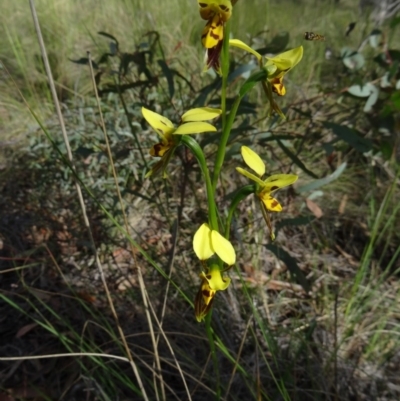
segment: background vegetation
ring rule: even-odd
[[[273,217],[278,240],[271,244],[260,212],[252,197],[245,200],[235,218],[232,240],[240,257],[236,270],[230,273],[234,285],[215,299],[213,321],[219,365],[217,372],[212,366],[208,341],[202,324],[195,322],[192,301],[198,289],[200,266],[192,252],[191,237],[204,218],[205,197],[200,172],[190,154],[182,150],[168,168],[169,179],[143,179],[150,164],[148,150],[156,138],[141,117],[140,106],[152,107],[175,121],[187,108],[209,104],[218,106],[218,81],[212,73],[202,74],[204,53],[199,40],[203,25],[195,0],[165,2],[133,0],[39,1],[35,2],[75,161],[77,175],[84,188],[85,202],[103,272],[98,270],[80,208],[71,170],[63,158],[65,151],[28,3],[2,0],[0,56],[0,400],[162,400],[213,399],[217,382],[225,400],[395,400],[400,398],[399,308],[400,230],[399,218],[400,52],[398,43],[399,17],[393,17],[376,26],[367,7],[362,14],[357,1],[292,1],[238,0],[231,25],[235,37],[273,54],[303,44],[304,59],[287,77],[288,95],[279,100],[287,121],[267,118],[268,107],[262,92],[254,91],[242,104],[229,147],[218,202],[226,205],[241,181],[233,168],[240,165],[239,148],[244,144],[261,151],[270,173],[294,171],[300,177],[294,188],[278,193],[285,211]],[[92,54],[103,114],[129,225],[129,235],[121,228],[122,218],[87,61],[87,50]],[[251,69],[252,59],[233,49],[229,93],[233,97]],[[202,138],[208,157],[214,157],[218,136]],[[324,34],[325,42],[307,42],[302,38],[306,30]],[[134,359],[130,364],[115,315]],[[104,274],[115,310],[113,314],[102,279]],[[350,22],[358,22],[350,35],[345,33]]]

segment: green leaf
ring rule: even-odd
[[[390,88],[391,86],[389,75],[389,72],[387,72],[381,77],[380,82],[380,87],[383,88]]]
[[[224,200],[227,201],[237,199],[240,201],[244,199],[250,195],[255,193],[256,190],[255,185],[250,184],[239,188],[228,194],[224,197]]]
[[[394,78],[395,78],[398,72],[400,64],[400,60],[395,60],[392,64],[389,69],[386,73],[388,76],[388,80],[390,81]]]
[[[325,177],[311,182],[296,189],[297,193],[303,193],[313,191],[326,185],[332,182],[338,178],[342,173],[345,169],[347,165],[347,163],[342,163],[333,173]]]
[[[307,168],[301,160],[293,153],[279,140],[276,140],[278,144],[288,157],[299,167],[307,174],[314,178],[319,178],[316,174],[309,170]]]
[[[370,34],[369,38],[369,42],[371,46],[371,47],[376,48],[380,45],[382,35],[382,31],[378,29],[374,29]]]
[[[266,79],[267,77],[267,73],[264,69],[262,70],[257,72],[248,78],[244,84],[242,86],[239,91],[239,95],[242,99],[257,83]]]
[[[253,63],[248,63],[250,64],[245,64],[241,65],[237,68],[231,73],[229,74],[228,79],[228,83],[231,83],[241,76],[246,78],[247,79],[248,79],[251,72],[252,71],[257,67],[257,65]]]
[[[372,85],[372,89],[371,94],[368,99],[364,106],[363,111],[367,113],[371,111],[373,106],[374,106],[378,99],[380,91],[379,90],[376,86]]]
[[[116,50],[117,52],[119,48],[119,43],[118,41],[114,36],[103,31],[99,31],[98,34],[108,38],[114,41],[115,42]]]
[[[373,60],[378,63],[381,67],[386,68],[389,66],[393,65],[395,61],[400,61],[400,50],[389,50],[386,52],[384,52],[377,55]]]
[[[156,200],[153,198],[148,197],[137,191],[129,188],[124,188],[124,191],[123,189],[122,194],[128,193],[137,196],[135,197],[139,197],[146,201],[150,203],[156,203]]]
[[[393,153],[393,145],[387,141],[382,141],[380,144],[380,150],[384,159],[389,161]]]
[[[357,70],[363,67],[365,63],[365,59],[363,55],[354,50],[347,47],[343,47],[345,48],[342,48],[341,53],[342,60],[345,66],[351,70]]]
[[[295,140],[299,138],[292,135],[272,135],[268,132],[265,133],[260,133],[256,136],[259,138],[258,143],[261,145],[265,144],[267,142],[280,140],[285,141]],[[249,143],[251,144],[251,140]]]
[[[174,88],[174,80],[173,78],[174,74],[172,70],[169,67],[164,60],[161,59],[157,61],[162,70],[163,74],[165,77],[167,81],[168,85],[169,95],[170,99],[172,99],[174,94],[175,89]]]
[[[206,103],[207,105],[207,99],[209,95],[220,88],[221,84],[221,80],[218,76],[213,82],[208,85],[205,86],[200,90],[199,95],[195,100],[191,106],[191,108],[198,107],[203,107]]]
[[[296,282],[300,284],[307,293],[312,289],[309,283],[304,274],[298,266],[296,259],[291,256],[288,252],[277,246],[272,244],[268,244],[264,246],[272,252],[281,260],[285,263],[292,277]]]
[[[331,129],[336,136],[342,140],[346,142],[351,146],[358,151],[362,153],[370,151],[373,147],[372,141],[366,138],[361,137],[356,130],[350,128],[346,126],[328,122],[324,122],[323,124],[326,128]]]
[[[70,61],[77,64],[85,65],[89,65],[89,59],[87,58],[81,58],[77,60],[69,59],[69,61]],[[92,65],[94,69],[98,69],[98,65],[92,60]]]
[[[375,86],[370,83],[367,83],[363,85],[353,85],[348,88],[347,91],[350,94],[357,97],[367,97],[371,95],[372,91],[371,87]]]
[[[83,146],[79,146],[74,152],[75,155],[80,156],[84,158],[86,158],[91,155],[97,152],[94,150]]]

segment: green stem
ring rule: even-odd
[[[219,174],[224,160],[226,144],[228,140],[230,132],[230,126],[227,130],[228,125],[227,122],[227,109],[226,104],[229,68],[229,38],[230,32],[231,22],[232,21],[228,20],[224,27],[224,38],[221,55],[221,65],[222,79],[221,98],[222,120],[222,129],[223,133],[219,144],[217,156],[214,168],[213,177],[213,192],[215,192],[216,186],[218,179]]]
[[[225,24],[224,31],[224,39],[221,54],[221,65],[222,79],[221,98],[222,120],[222,126],[225,127],[226,123],[226,103],[227,91],[229,68],[229,46],[230,24],[231,24],[230,20]]]
[[[191,137],[187,135],[182,135],[181,142],[189,148],[195,156],[204,175],[207,193],[209,218],[210,229],[219,231],[218,228],[217,212],[214,197],[214,193],[212,188],[209,170],[207,166],[204,154],[201,148],[196,140]]]
[[[181,137],[181,142],[189,148],[195,156],[198,162],[204,176],[207,192],[209,211],[209,220],[210,228],[214,230],[218,230],[218,225],[215,201],[214,200],[214,194],[211,183],[210,175],[202,149],[197,142],[189,136],[186,135]],[[221,394],[220,377],[219,372],[218,361],[215,347],[213,329],[212,331],[211,324],[212,311],[211,309],[205,318],[205,328],[209,343],[211,355],[213,361],[215,377],[216,377],[216,395],[215,399],[220,401]]]
[[[223,130],[218,149],[214,168],[212,185],[213,193],[214,195],[219,175],[223,164],[226,151],[226,147],[229,137],[232,126],[236,116],[237,111],[241,101],[241,97],[238,95],[234,102],[226,123],[223,128]]]

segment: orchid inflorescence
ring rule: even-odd
[[[212,307],[216,292],[228,289],[231,279],[225,274],[236,262],[236,252],[229,238],[229,222],[221,222],[221,214],[217,212],[215,197],[215,186],[218,181],[221,166],[223,162],[226,148],[234,117],[241,99],[257,82],[261,83],[270,105],[270,114],[275,112],[284,117],[272,94],[283,96],[287,93],[283,81],[284,76],[301,61],[304,49],[300,46],[272,57],[264,57],[242,41],[235,39],[229,39],[229,28],[227,23],[233,14],[233,6],[239,0],[198,0],[199,10],[201,18],[207,21],[201,36],[201,41],[207,53],[206,69],[212,68],[225,78],[228,73],[229,63],[220,63],[220,57],[227,57],[229,47],[235,47],[243,50],[256,57],[262,79],[254,80],[254,85],[244,85],[237,97],[237,107],[230,110],[229,119],[225,119],[226,87],[221,91],[223,110],[207,107],[194,108],[182,114],[179,122],[176,126],[167,118],[144,107],[142,109],[142,115],[159,136],[161,140],[150,148],[150,156],[160,158],[147,173],[146,177],[152,176],[161,171],[166,178],[166,167],[178,147],[183,145],[189,148],[196,157],[203,174],[207,190],[208,208],[208,222],[202,224],[193,236],[193,249],[202,266],[200,287],[196,297],[194,306],[196,319],[200,322],[208,315]],[[265,165],[260,156],[253,150],[246,146],[241,146],[241,154],[244,162],[251,171],[237,166],[236,171],[250,180],[254,184],[246,189],[246,196],[252,192],[259,201],[262,213],[270,233],[271,241],[275,238],[270,217],[271,212],[282,212],[282,206],[274,196],[276,191],[294,183],[298,177],[293,174],[275,174],[265,178]],[[195,139],[187,136],[193,134],[216,132],[217,128],[210,121],[219,118],[222,114],[222,133],[211,180],[209,171],[203,151]],[[231,216],[238,203],[233,201],[230,212]],[[221,82],[226,86],[226,79]],[[222,48],[227,51],[221,53]]]

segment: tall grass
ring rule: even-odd
[[[86,71],[71,63],[69,59],[79,59],[88,50],[95,54],[108,49],[108,41],[96,35],[97,31],[105,31],[117,37],[123,50],[132,52],[143,39],[143,34],[152,30],[160,31],[168,59],[172,57],[184,64],[188,62],[197,66],[200,73],[202,66],[202,50],[198,40],[204,24],[198,17],[196,1],[191,2],[169,1],[168,5],[160,1],[119,1],[91,0],[83,2],[74,0],[64,1],[38,0],[36,6],[56,83],[61,99],[88,94],[91,89]],[[280,31],[289,31],[291,36],[290,45],[296,46],[303,42],[303,31],[315,30],[323,33],[328,37],[327,45],[332,46],[342,42],[345,28],[350,21],[357,19],[357,9],[352,2],[343,2],[339,7],[330,2],[322,4],[323,11],[309,2],[286,1],[282,3],[254,0],[251,5],[241,1],[236,5],[239,11],[233,21],[233,35],[243,40],[264,31],[266,42]],[[4,0],[0,17],[0,29],[2,36],[0,47],[1,60],[12,73],[33,108],[43,117],[48,116],[52,107],[32,21],[26,3]],[[17,95],[7,80],[0,83],[0,105],[4,111],[0,115],[3,121],[2,136],[8,136],[14,121],[19,121],[19,115],[26,116],[24,106],[18,107]],[[301,87],[304,82],[318,83],[319,76],[315,76],[315,70],[322,61],[325,46],[306,43],[305,61],[302,68],[311,65],[314,72],[309,77],[310,69],[294,71],[290,79]],[[26,124],[19,124],[13,130],[26,129]],[[7,118],[7,113],[12,113],[12,118]],[[5,121],[9,130],[4,130]],[[180,49],[173,51],[180,44]]]

